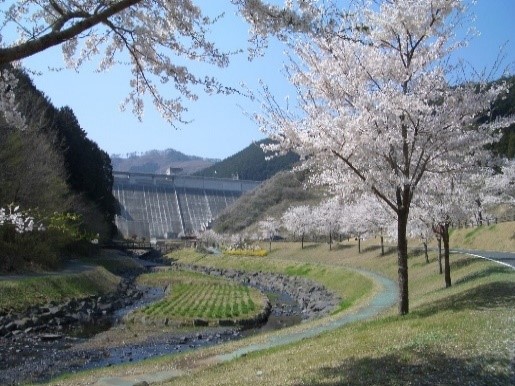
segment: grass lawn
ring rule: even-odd
[[[102,267],[94,266],[89,269],[75,273],[65,273],[61,274],[57,273],[23,277],[14,279],[2,279],[0,276],[0,310],[10,310],[21,311],[33,305],[41,304],[45,304],[51,301],[61,302],[67,299],[74,298],[81,298],[93,295],[98,295],[115,291],[120,280],[120,277],[114,275]]]

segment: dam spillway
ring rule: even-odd
[[[259,182],[253,181],[170,175],[158,175],[138,173],[114,172],[113,193],[118,202],[119,212],[115,219],[119,231],[125,238],[148,238],[167,239],[190,235],[205,228],[209,222],[215,219],[222,211],[233,203],[243,194],[258,186]]]

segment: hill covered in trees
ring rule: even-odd
[[[283,156],[275,157],[267,161],[266,156],[261,147],[262,144],[270,143],[268,139],[253,143],[239,152],[207,168],[195,173],[195,175],[208,177],[229,178],[237,177],[244,180],[264,181],[270,178],[280,171],[291,170],[293,166],[299,159],[298,155],[291,152]]]
[[[0,117],[0,208],[14,207],[18,206],[25,211],[29,211],[36,221],[47,227],[51,224],[62,231],[66,229],[75,233],[97,235],[106,238],[110,238],[115,230],[113,222],[117,207],[112,191],[113,179],[111,161],[107,153],[100,149],[97,144],[89,139],[79,123],[73,111],[68,107],[56,108],[45,95],[36,88],[28,75],[22,71],[14,70],[19,83],[14,90],[16,96],[17,108],[25,119],[26,126],[24,130],[10,126]],[[21,250],[12,250],[10,259],[19,258],[23,254]],[[16,237],[3,235],[3,241],[13,241]],[[37,240],[38,249],[44,244],[43,240]],[[12,243],[0,247],[5,252]]]
[[[168,168],[179,168],[183,170],[177,174],[189,174],[197,176],[220,178],[237,178],[245,180],[263,181],[284,170],[291,170],[293,166],[300,158],[293,153],[267,160],[266,155],[261,148],[262,144],[270,142],[268,139],[253,143],[237,153],[221,161],[219,160],[188,155],[172,149],[162,150],[151,150],[140,154],[136,153],[128,153],[124,155],[115,154],[110,156],[114,171],[156,174],[165,174]]]

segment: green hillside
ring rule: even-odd
[[[261,145],[271,142],[268,140],[263,140],[258,142],[253,143],[241,151],[213,165],[194,174],[198,176],[225,178],[232,178],[236,176],[240,179],[245,180],[263,181],[271,177],[280,171],[287,170],[291,170],[293,166],[299,159],[298,155],[291,152],[286,155],[267,160],[266,155],[261,148]]]
[[[317,190],[303,188],[306,181],[306,173],[300,172],[283,171],[278,173],[274,176],[249,193],[243,196],[216,219],[214,224],[214,228],[217,232],[224,233],[236,233],[241,231],[269,215],[275,217],[279,216],[292,205],[300,205],[306,202],[318,201],[322,194]]]

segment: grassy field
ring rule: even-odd
[[[515,252],[515,222],[509,222],[503,223],[489,225],[485,225],[481,227],[456,229],[451,232],[450,238],[451,248],[457,247],[458,246],[462,248],[483,250],[502,251]]]
[[[172,325],[177,326],[192,325],[200,320],[211,325],[218,325],[219,320],[230,321],[236,324],[253,318],[263,312],[267,299],[257,290],[223,279],[192,272],[180,271],[164,271],[142,275],[138,278],[138,282],[142,284],[157,286],[171,285],[172,290],[163,300],[156,302],[130,314],[128,320],[135,322],[139,320],[149,323]]]
[[[11,310],[20,311],[32,305],[39,304],[45,304],[51,301],[61,302],[66,299],[86,297],[92,295],[97,295],[115,291],[120,280],[120,277],[114,275],[102,267],[97,266],[93,266],[88,269],[77,273],[69,272],[61,274],[56,273],[52,274],[46,274],[16,278],[4,278],[0,277],[0,310]]]
[[[430,262],[426,264],[424,255],[414,250],[409,259],[410,290],[410,314],[398,317],[395,307],[369,321],[349,325],[294,344],[253,353],[221,365],[212,359],[216,356],[265,340],[267,336],[258,336],[202,350],[68,376],[52,383],[62,385],[84,385],[93,383],[101,377],[138,375],[180,370],[188,374],[164,383],[176,385],[448,385],[515,385],[515,270],[481,259],[455,254],[451,256],[452,287],[446,290],[443,277],[438,272],[435,252],[430,252]],[[373,271],[396,280],[397,266],[395,251],[389,249],[387,255],[381,257],[377,239],[362,243],[363,253],[358,254],[356,242],[343,242],[329,251],[327,244],[308,244],[303,250],[297,243],[273,243],[271,255],[261,258],[199,255],[190,249],[170,256],[183,262],[241,269],[281,272],[314,278],[347,300],[339,314],[350,313],[365,303],[379,287],[354,270],[361,269]],[[477,230],[467,237],[472,244],[489,250],[504,249],[513,250],[515,223],[497,224],[494,239],[488,228]],[[293,331],[309,328],[321,321],[314,321],[287,329]],[[467,234],[472,230],[461,230],[452,235]],[[470,247],[455,243],[451,247]],[[279,337],[285,330],[271,334]]]
[[[100,295],[115,291],[120,280],[118,273],[129,270],[140,272],[145,269],[133,260],[116,251],[108,250],[103,252],[96,258],[84,259],[80,261],[70,262],[62,271],[42,272],[24,275],[8,276],[0,276],[0,310],[22,310],[33,305],[41,305],[52,301],[61,302],[66,299],[86,297],[92,295]]]

